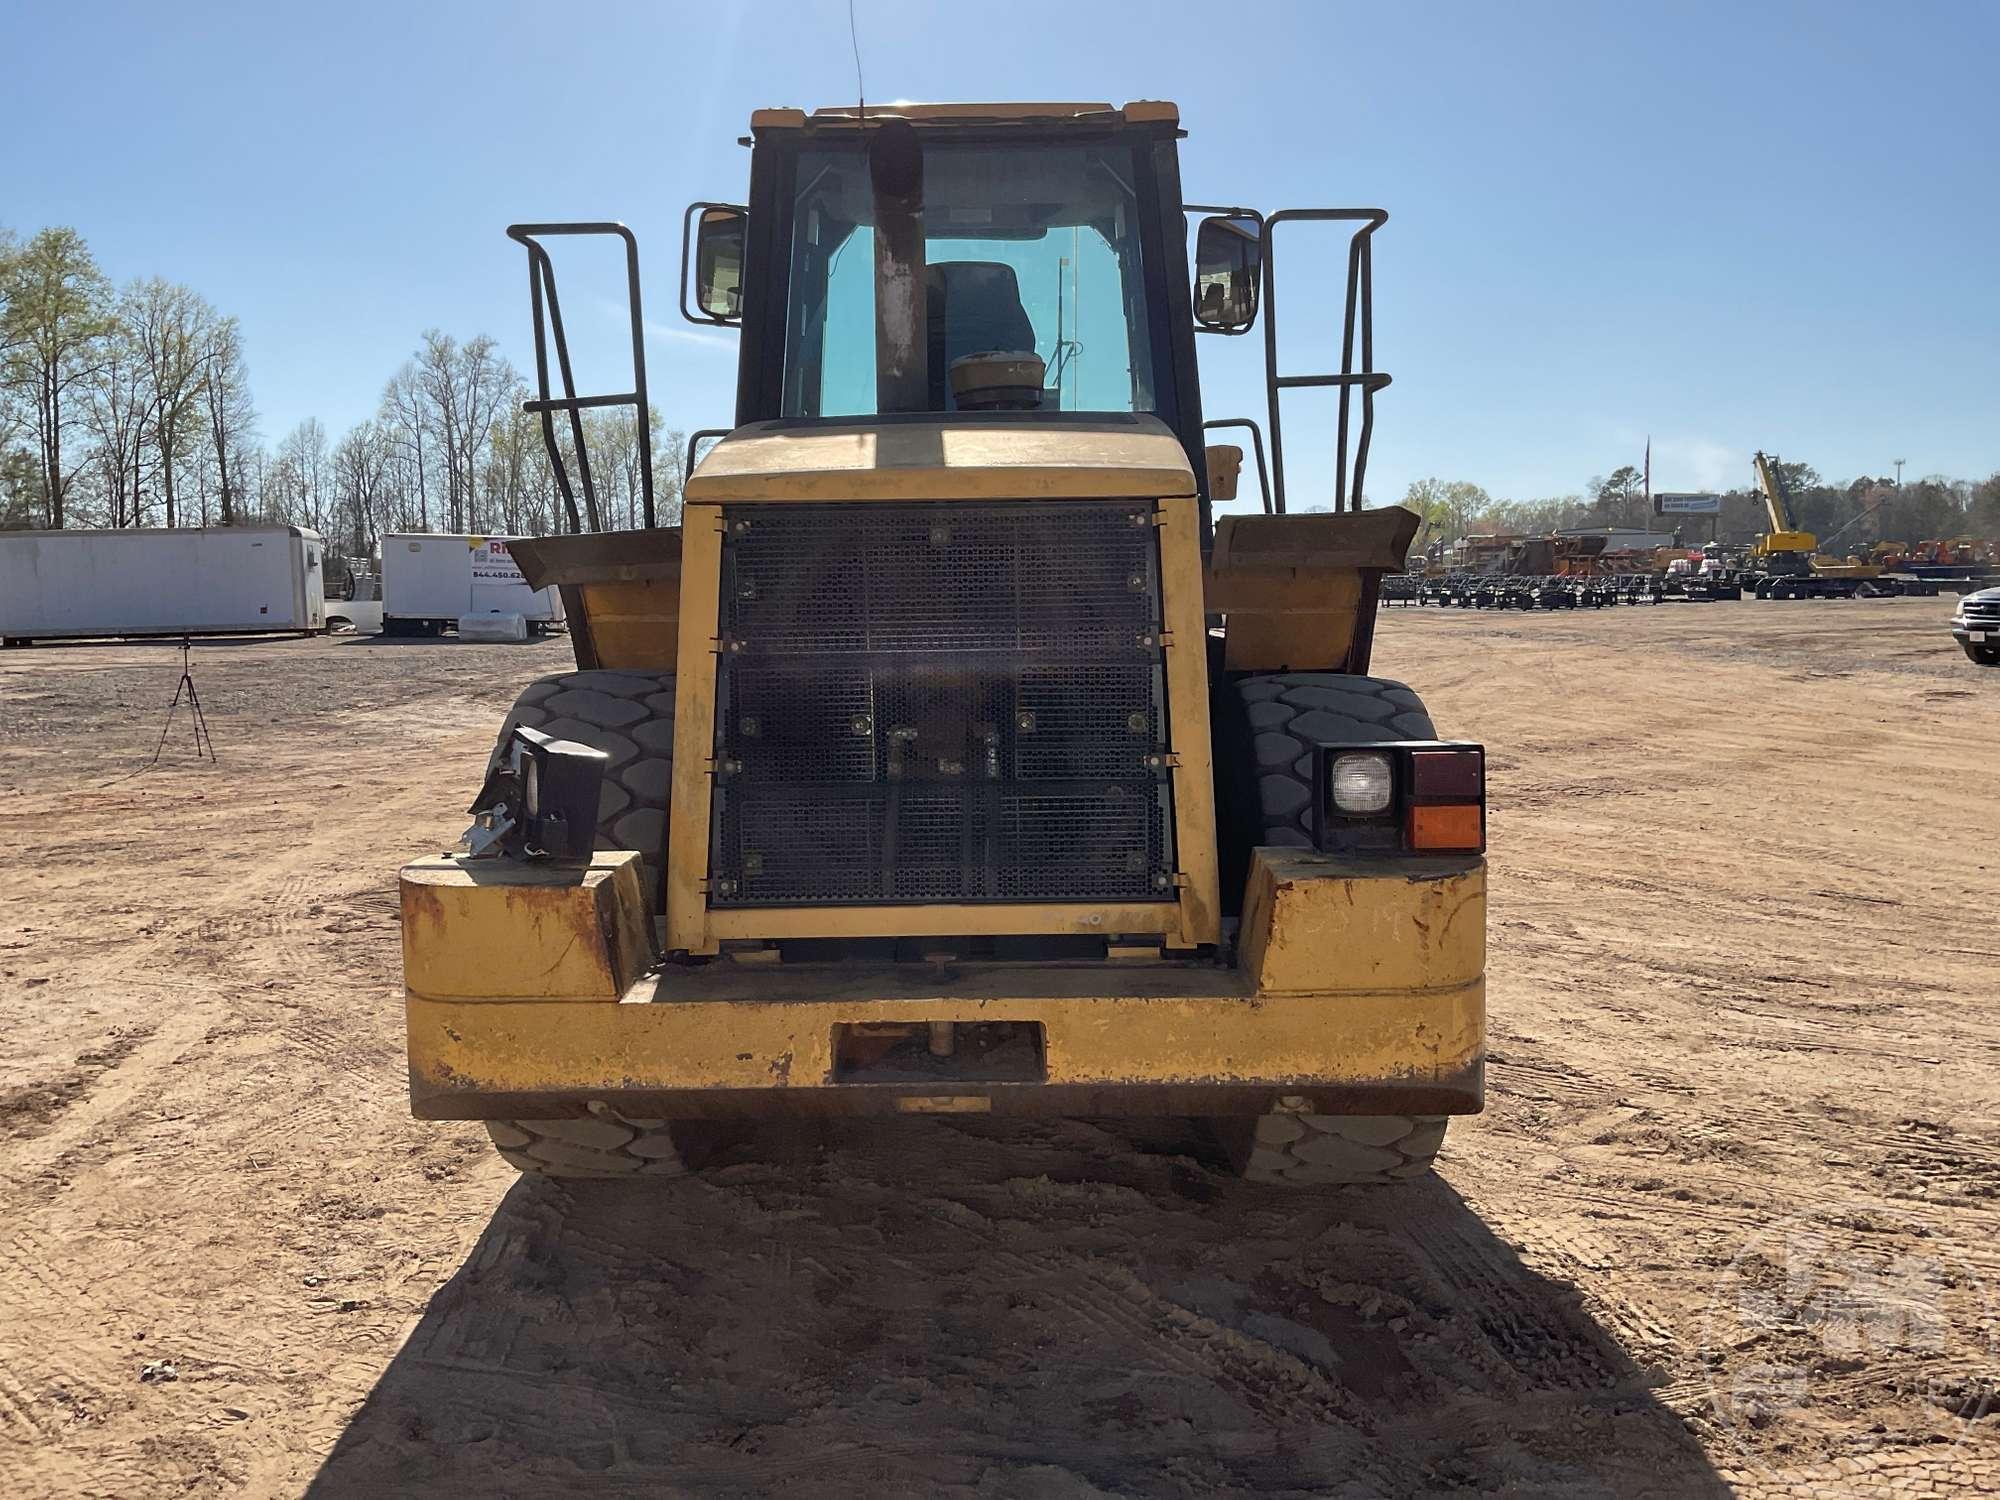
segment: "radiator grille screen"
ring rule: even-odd
[[[729,506],[725,508],[710,901],[720,906],[1174,899],[1157,541],[1150,505],[1127,501]]]

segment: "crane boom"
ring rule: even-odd
[[[1791,532],[1795,530],[1793,505],[1789,491],[1777,467],[1777,459],[1758,450],[1753,457],[1761,492],[1764,497],[1773,532]]]
[[[1810,533],[1797,530],[1792,498],[1779,471],[1777,458],[1758,451],[1754,456],[1755,468],[1771,525],[1770,533],[1759,540],[1755,550],[1759,556],[1783,552],[1811,554],[1817,549],[1817,539]]]

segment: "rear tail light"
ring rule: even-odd
[[[1353,745],[1321,744],[1314,747],[1315,776],[1314,829],[1317,846],[1325,852],[1380,853],[1480,853],[1485,848],[1485,792],[1483,747],[1463,742],[1417,741]]]
[[[1447,804],[1443,805],[1415,805],[1408,810],[1407,841],[1412,851],[1433,852],[1477,852],[1484,846],[1483,808],[1477,804]]]

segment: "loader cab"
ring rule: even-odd
[[[997,421],[1051,421],[1134,412],[1159,418],[1181,439],[1197,475],[1205,468],[1174,109],[1146,104],[923,107],[758,112],[752,119],[750,205],[701,204],[690,210],[692,286],[683,286],[683,308],[694,320],[742,328],[735,423],[985,413]]]
[[[760,110],[752,115],[749,202],[691,204],[684,219],[679,292],[685,318],[741,331],[733,430],[754,424],[951,423],[1165,425],[1183,449],[1199,493],[1204,556],[1215,546],[1211,503],[1235,499],[1243,449],[1205,440],[1214,429],[1247,429],[1264,512],[1288,511],[1283,396],[1333,397],[1313,416],[1332,437],[1331,492],[1301,509],[1362,510],[1376,396],[1391,380],[1372,363],[1372,239],[1388,215],[1372,208],[1258,209],[1186,203],[1178,171],[1179,113],[1172,103],[893,105],[874,109]],[[649,410],[637,240],[624,224],[608,221],[512,224],[506,232],[528,252],[538,394],[522,407],[537,416],[571,531],[605,530],[585,442],[584,411],[620,405]],[[630,390],[594,396],[576,392],[548,237],[617,236],[624,247],[633,377]],[[1337,367],[1317,371],[1280,369],[1276,320],[1280,226],[1336,224],[1348,236]],[[1235,336],[1262,331],[1265,420],[1203,413],[1195,335]],[[649,423],[638,423],[644,527],[655,527]],[[711,427],[692,434],[683,473],[692,474],[703,445],[731,430]],[[1197,214],[1194,265],[1188,263],[1189,226]]]

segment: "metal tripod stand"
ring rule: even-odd
[[[148,767],[157,765],[173,723],[174,717],[184,698],[188,704],[191,715],[197,760],[205,754],[212,762],[217,759],[191,670],[191,638],[184,636],[180,646],[183,670],[157,746]]]

